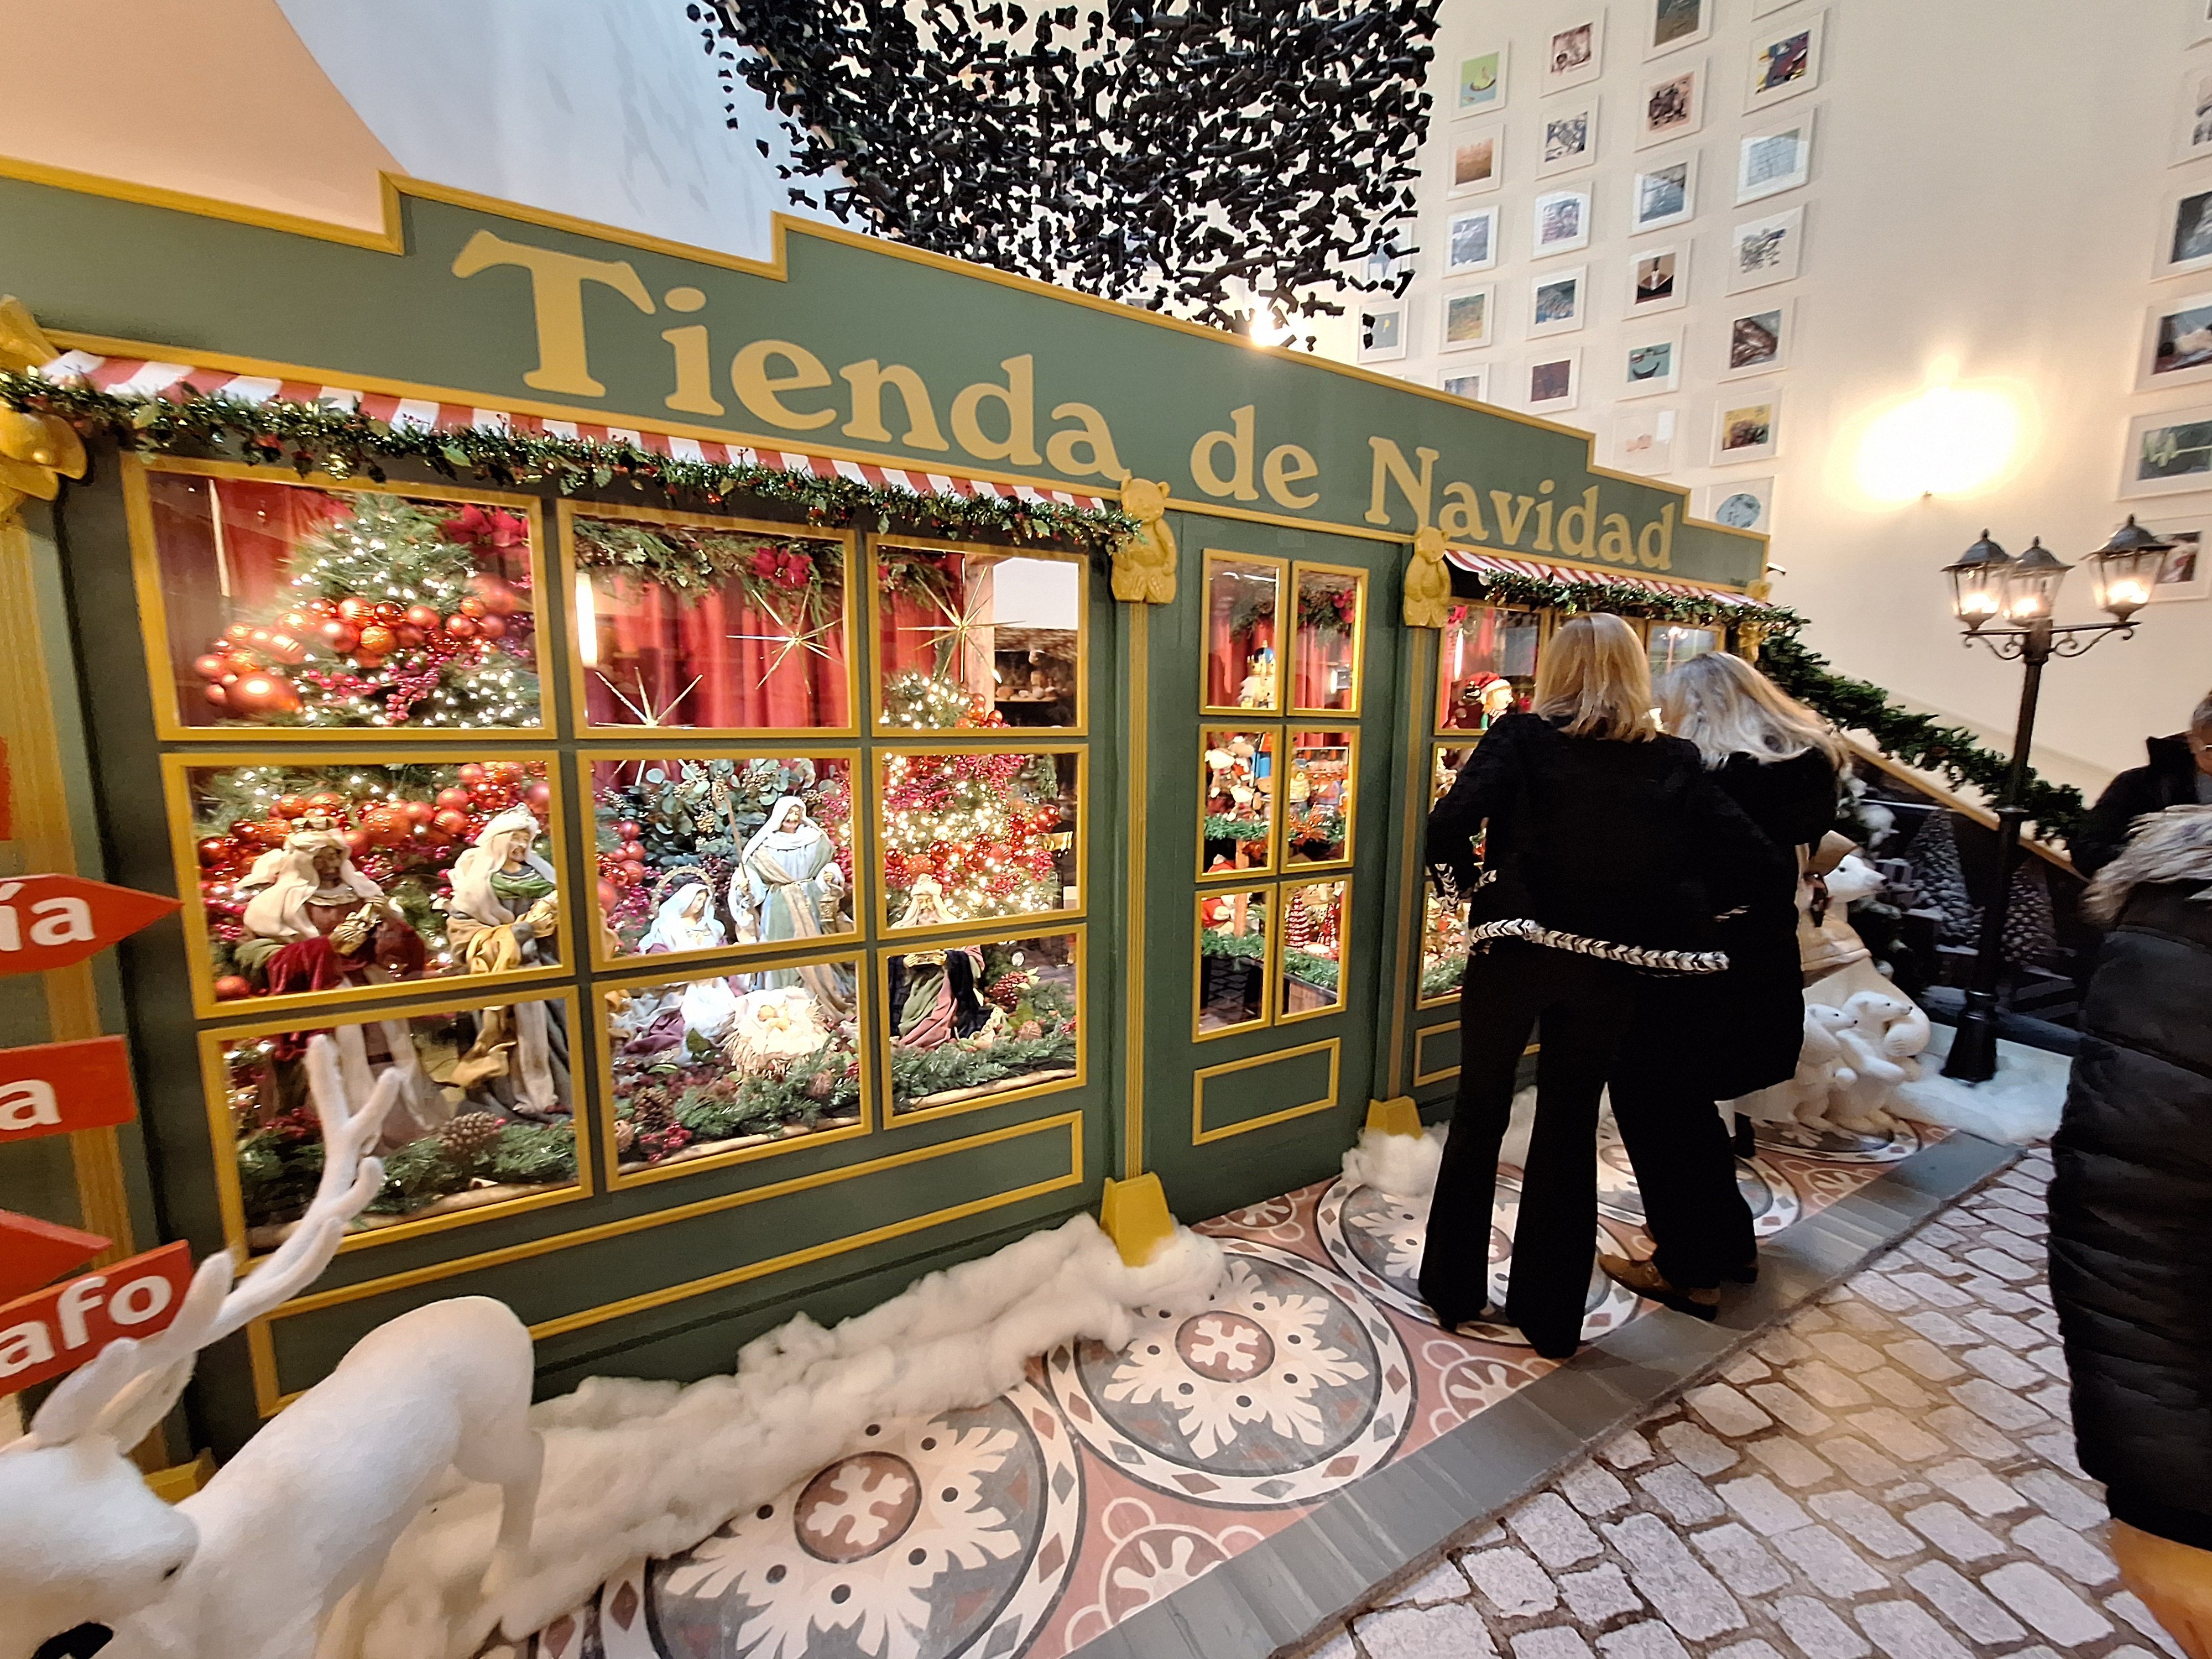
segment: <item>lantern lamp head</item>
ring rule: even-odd
[[[2086,556],[2097,605],[2120,622],[2125,623],[2150,599],[2166,555],[2174,544],[2140,526],[2132,514],[2105,545]]]
[[[1972,632],[1999,618],[2004,611],[2004,574],[2014,561],[1984,530],[1978,540],[1945,569],[1952,582],[1954,615]]]
[[[2054,615],[2058,591],[2071,568],[2043,546],[2037,538],[2022,555],[2009,563],[2003,573],[2004,612],[2010,622],[2023,625],[2048,621]]]

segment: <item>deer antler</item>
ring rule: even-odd
[[[396,1069],[378,1079],[360,1110],[350,1109],[337,1045],[320,1034],[310,1041],[307,1058],[308,1084],[322,1132],[325,1161],[314,1198],[288,1239],[234,1290],[233,1264],[227,1252],[203,1261],[174,1322],[152,1339],[120,1339],[58,1386],[36,1416],[25,1443],[63,1444],[91,1432],[106,1433],[125,1448],[137,1443],[168,1411],[189,1379],[197,1352],[262,1317],[320,1274],[336,1252],[349,1224],[381,1189],[382,1161],[367,1155],[403,1083]]]

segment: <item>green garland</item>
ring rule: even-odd
[[[1335,991],[1340,982],[1340,964],[1334,960],[1321,957],[1285,945],[1281,965],[1285,973],[1319,989]]]
[[[952,1091],[978,1087],[1038,1071],[1071,1067],[1076,1060],[1075,1033],[1064,1026],[1034,1038],[1008,1037],[979,1048],[968,1048],[955,1042],[925,1049],[894,1045],[890,1068],[894,1110],[905,1103]]]
[[[820,621],[827,593],[842,580],[840,543],[690,530],[579,517],[574,522],[577,563],[581,567],[639,575],[672,594],[682,605],[694,605],[720,586],[733,582],[744,599],[772,608],[790,608],[795,597],[799,611],[812,621]],[[764,550],[777,559],[797,556],[810,567],[803,586],[764,580],[756,570],[757,558]]]
[[[1483,572],[1478,579],[1484,601],[1577,612],[1603,612],[1658,621],[1717,627],[1752,622],[1767,632],[1769,637],[1794,633],[1805,625],[1805,618],[1785,607],[1760,603],[1729,603],[1717,596],[1656,592],[1601,579],[1544,578],[1509,572]]]
[[[994,532],[1023,539],[1061,539],[1103,555],[1138,526],[1117,507],[1085,508],[1056,502],[931,494],[745,463],[717,463],[658,454],[637,445],[475,428],[442,431],[387,424],[354,410],[271,399],[257,404],[220,394],[121,396],[80,384],[56,384],[36,374],[0,372],[0,406],[60,416],[88,438],[110,437],[125,447],[155,453],[206,453],[232,448],[248,463],[287,463],[303,477],[312,472],[386,483],[387,461],[418,462],[449,480],[467,476],[504,487],[547,481],[565,495],[625,483],[635,489],[656,489],[671,499],[720,507],[733,496],[749,496],[801,508],[811,524],[841,526],[872,517],[879,531],[900,522],[936,532]]]
[[[1215,813],[1210,813],[1204,819],[1204,838],[1207,841],[1225,841],[1245,842],[1265,841],[1268,836],[1268,825],[1266,819]]]
[[[1828,661],[1790,636],[1769,639],[1762,648],[1759,665],[1778,686],[1845,730],[1866,732],[1883,752],[1906,764],[1937,774],[1954,787],[1971,787],[1993,803],[2001,796],[2010,769],[2009,758],[1983,746],[1968,730],[1899,708],[1879,685],[1833,673]],[[2046,781],[2030,770],[2021,800],[2042,838],[2069,842],[2085,821],[2088,807],[2079,790]]]
[[[1265,934],[1256,933],[1237,935],[1207,927],[1200,929],[1200,947],[1202,955],[1253,963],[1263,961],[1266,947]]]

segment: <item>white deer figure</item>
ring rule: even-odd
[[[55,1389],[22,1437],[0,1448],[0,1659],[297,1659],[349,1654],[356,1639],[349,1613],[398,1534],[453,1470],[503,1489],[500,1539],[487,1587],[523,1569],[542,1467],[542,1442],[527,1424],[532,1370],[530,1335],[509,1309],[485,1297],[448,1299],[401,1316],[364,1337],[330,1375],[260,1431],[199,1492],[173,1507],[155,1498],[125,1455],[167,1413],[189,1378],[196,1353],[265,1315],[319,1275],[383,1180],[381,1162],[368,1156],[403,1080],[386,1072],[358,1110],[349,1108],[337,1050],[319,1035],[307,1051],[308,1079],[326,1151],[321,1182],[304,1218],[282,1246],[235,1289],[228,1252],[201,1263],[173,1325],[151,1339],[117,1340]]]

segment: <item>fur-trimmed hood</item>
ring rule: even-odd
[[[2081,903],[2082,914],[2107,928],[2118,921],[2136,887],[2159,884],[2201,884],[2201,890],[2191,896],[2212,902],[2212,805],[2176,805],[2137,819],[2137,827],[2119,854],[2100,871],[2085,891]]]

